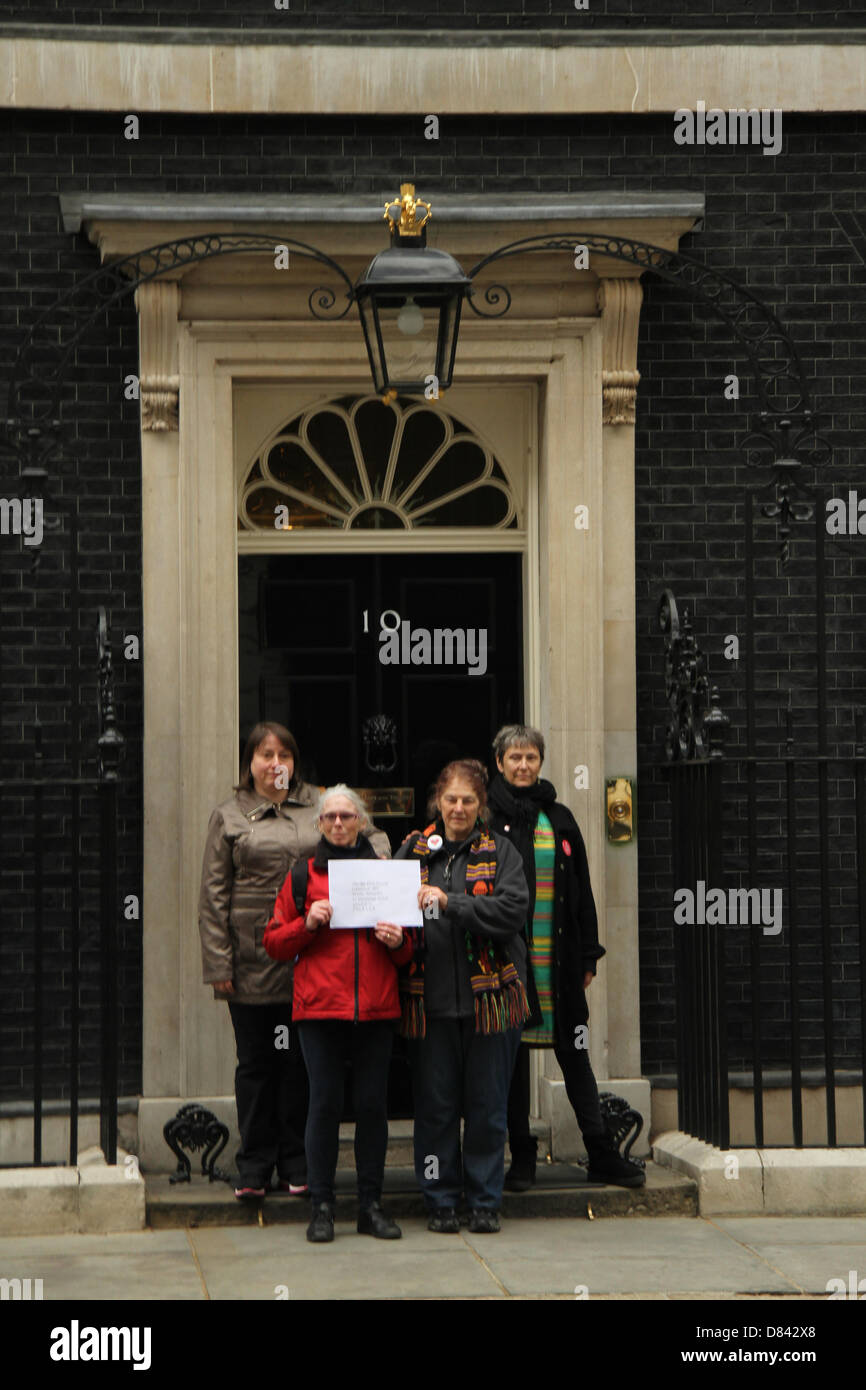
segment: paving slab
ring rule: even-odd
[[[855,1271],[854,1283],[866,1278],[866,1218],[834,1218],[745,1218],[716,1220],[729,1235],[809,1293],[828,1297],[828,1280],[841,1278],[848,1288],[851,1270]]]
[[[687,1221],[658,1218],[651,1223],[617,1222],[576,1223],[559,1221],[510,1224],[505,1238],[466,1235],[466,1241],[479,1251],[493,1274],[512,1294],[552,1295],[586,1288],[590,1299],[598,1293],[691,1291],[785,1293],[801,1292],[798,1286],[705,1221]]]
[[[38,1277],[43,1280],[43,1301],[96,1300],[133,1301],[175,1299],[189,1301],[205,1297],[186,1234],[182,1232],[145,1232],[92,1235],[41,1236],[0,1240],[0,1273],[6,1277]]]
[[[711,1222],[736,1239],[751,1243],[770,1240],[774,1243],[789,1245],[806,1245],[827,1243],[850,1244],[866,1244],[866,1216],[810,1217],[806,1216],[788,1217],[732,1217],[714,1216]]]
[[[204,1229],[189,1233],[211,1299],[277,1299],[277,1291],[290,1300],[423,1298],[503,1298],[503,1291],[462,1237],[430,1234],[422,1221],[403,1222],[403,1239],[389,1243],[358,1234],[352,1222],[335,1222],[335,1242],[325,1245],[307,1244],[303,1227]]]
[[[320,1247],[306,1243],[303,1224],[163,1230],[92,1235],[19,1236],[0,1239],[0,1278],[42,1279],[44,1300],[106,1299],[131,1301],[318,1300],[574,1299],[585,1288],[588,1299],[719,1300],[826,1300],[828,1278],[848,1279],[849,1269],[866,1278],[866,1220],[839,1218],[722,1218],[660,1217],[651,1221],[573,1218],[504,1221],[500,1234],[433,1235],[422,1217],[401,1220],[404,1236],[399,1242],[381,1242],[357,1234],[352,1221],[337,1221],[335,1242]]]

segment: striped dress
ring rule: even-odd
[[[522,1042],[534,1046],[552,1046],[554,1042],[553,995],[553,965],[552,961],[553,943],[553,916],[555,845],[555,835],[550,821],[543,812],[539,812],[534,838],[534,849],[536,884],[535,905],[532,926],[532,941],[529,948],[533,973],[543,1017],[542,1027],[525,1029],[522,1035]]]

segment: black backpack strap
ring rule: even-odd
[[[293,898],[297,913],[302,919],[306,916],[305,905],[309,874],[309,861],[305,859],[296,863],[291,870],[291,881]]]

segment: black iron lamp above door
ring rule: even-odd
[[[462,302],[472,283],[451,254],[426,247],[426,225],[431,215],[430,203],[415,198],[414,184],[402,184],[399,199],[386,204],[384,218],[390,223],[391,246],[376,255],[354,287],[376,390],[391,400],[399,393],[422,394],[434,399],[451,384]]]

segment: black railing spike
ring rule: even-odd
[[[789,757],[793,755],[794,736],[793,733],[793,713],[790,690],[788,690],[787,703],[785,711],[786,737],[786,743],[787,753]]]

